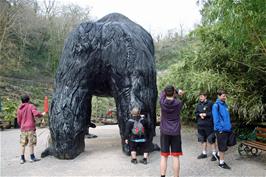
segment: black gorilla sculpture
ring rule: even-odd
[[[118,120],[120,131],[122,145],[124,144],[124,140],[123,136],[126,122],[129,118],[130,114],[130,110],[134,107],[139,107],[146,116],[151,128],[148,132],[148,140],[151,151],[153,148],[152,139],[155,134],[156,114],[155,112],[157,96],[155,63],[154,58],[154,49],[152,37],[140,26],[121,14],[114,13],[108,15],[97,21],[92,23],[90,22],[82,23],[71,33],[66,41],[56,75],[55,88],[50,108],[49,117],[49,121],[52,143],[43,153],[42,156],[50,154],[61,159],[72,159],[84,151],[84,136],[91,117],[91,101],[93,95],[114,97],[116,103]]]

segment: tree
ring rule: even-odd
[[[54,76],[64,43],[64,41],[70,31],[83,21],[89,20],[89,10],[76,5],[60,6],[57,4],[55,0],[44,0],[42,4],[34,0],[0,0],[0,51],[0,74],[3,75],[15,77],[37,79],[41,77],[51,78]]]
[[[216,89],[223,88],[229,92],[229,103],[232,116],[236,122],[246,124],[256,123],[265,121],[266,113],[266,59],[265,54],[266,38],[265,34],[266,26],[265,9],[266,3],[262,0],[209,0],[203,2],[202,15],[202,24],[191,33],[190,37],[194,39],[194,43],[184,50],[182,60],[178,63],[173,65],[168,72],[163,78],[159,79],[160,87],[168,83],[176,84],[187,91],[185,103],[185,114],[189,119],[193,117],[193,111],[199,91],[204,90],[209,92],[209,95],[214,101],[216,97]]]

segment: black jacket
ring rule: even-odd
[[[212,102],[208,100],[204,101],[206,102],[199,102],[197,105],[195,113],[198,127],[208,127],[213,128],[213,124],[212,109]],[[205,119],[200,119],[202,118],[198,115],[201,113],[206,113],[206,115]]]
[[[148,130],[149,128],[147,120],[145,118],[139,122],[143,125],[144,129],[144,137],[136,137],[132,134],[132,130],[134,126],[134,122],[132,121],[127,121],[125,131],[124,138],[127,139],[134,139],[143,138],[147,139],[147,132],[150,130]],[[132,119],[140,119],[140,117],[137,118],[133,117],[129,118]]]

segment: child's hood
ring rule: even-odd
[[[19,106],[19,110],[22,110],[29,106],[29,103],[23,103]]]

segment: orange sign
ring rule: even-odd
[[[48,113],[48,106],[49,108],[48,103],[48,96],[45,96],[44,99],[44,112]]]

